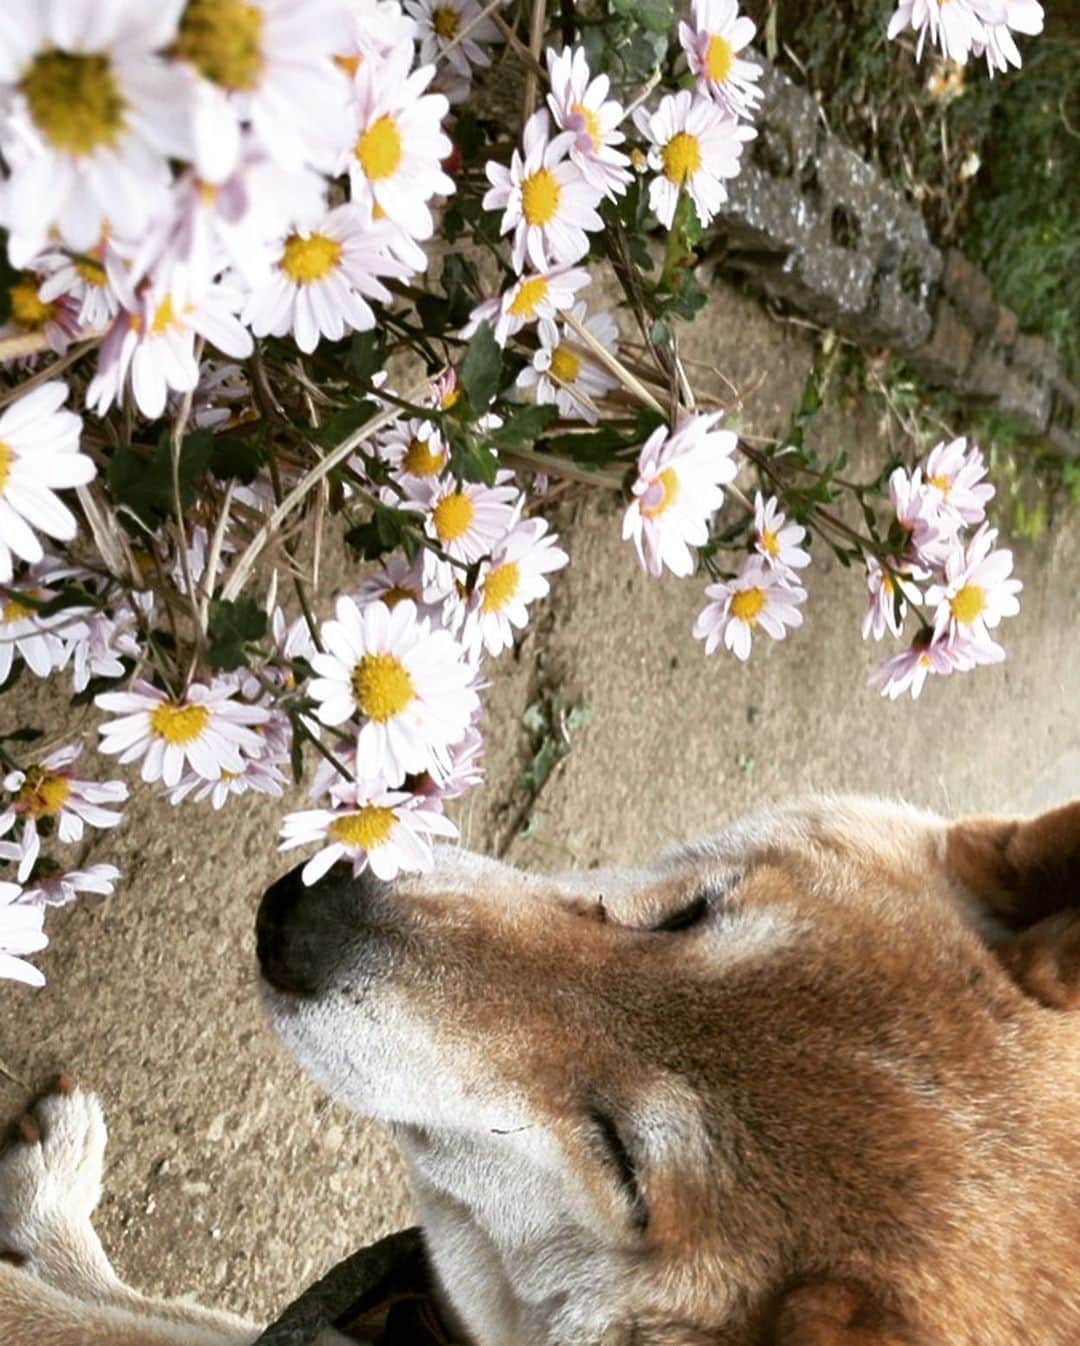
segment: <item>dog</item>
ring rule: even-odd
[[[824,798],[758,815],[642,867],[538,877],[456,849],[442,850],[432,873],[387,884],[340,866],[308,889],[294,870],[264,895],[256,936],[268,1017],[283,1043],[334,1097],[391,1125],[401,1145],[448,1319],[475,1346],[1075,1346],[1080,1340],[1080,1054],[1080,999],[1080,801],[1030,820],[970,819],[955,822],[882,800]],[[117,1280],[89,1221],[100,1190],[105,1132],[97,1100],[78,1090],[45,1098],[0,1163],[0,1335],[3,1346],[238,1346],[258,1336],[251,1324],[189,1305],[150,1301]]]

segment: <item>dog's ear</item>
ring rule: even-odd
[[[956,823],[947,831],[946,866],[950,878],[967,892],[1001,935],[990,940],[996,953],[1022,989],[1052,1008],[1080,1008],[1080,800],[1027,820],[971,819]]]
[[[1031,819],[974,818],[961,821],[948,828],[945,864],[951,878],[966,888],[990,913],[1012,930],[1021,931],[1060,911],[1080,905],[1080,799]]]
[[[815,1280],[790,1290],[782,1301],[772,1338],[772,1346],[927,1346],[922,1340],[916,1337],[897,1314],[880,1306],[871,1295],[860,1286],[833,1280]]]

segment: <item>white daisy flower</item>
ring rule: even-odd
[[[190,75],[195,165],[202,180],[219,183],[231,174],[239,158],[242,125],[249,126],[256,141],[280,166],[295,171],[307,163],[329,171],[340,152],[347,124],[345,79],[333,56],[348,43],[352,25],[344,0],[186,0],[172,52]]]
[[[732,431],[713,429],[722,413],[687,416],[672,433],[662,425],[648,438],[638,458],[638,476],[632,488],[633,500],[623,518],[622,539],[632,540],[643,569],[658,577],[665,566],[678,576],[691,575],[696,561],[694,548],[708,541],[708,520],[724,500],[723,485],[733,481],[738,471],[733,456],[738,440]]]
[[[87,406],[103,417],[112,405],[121,403],[129,380],[135,403],[147,419],[157,419],[164,411],[169,390],[186,393],[198,386],[199,367],[194,355],[195,337],[201,335],[220,351],[236,359],[247,358],[255,348],[251,335],[235,315],[242,301],[239,292],[219,281],[196,297],[184,295],[184,280],[177,268],[168,287],[152,280],[135,300],[136,309],[122,309],[100,347],[98,369],[87,390]]]
[[[734,116],[751,120],[762,97],[758,84],[763,68],[756,63],[740,59],[738,54],[752,41],[756,30],[754,22],[748,16],[740,15],[737,0],[693,0],[691,7],[692,23],[680,22],[678,31],[681,45],[686,54],[690,70],[696,76],[701,92],[710,96]]]
[[[414,19],[419,43],[419,61],[424,64],[435,64],[445,51],[446,63],[465,81],[470,79],[473,68],[487,68],[491,62],[481,43],[499,41],[500,31],[488,16],[481,17],[483,7],[475,0],[405,0],[404,10]]]
[[[141,778],[148,783],[161,779],[168,788],[176,786],[186,766],[206,780],[217,781],[224,770],[240,773],[244,768],[244,755],[257,756],[262,750],[262,740],[253,728],[268,721],[270,713],[264,708],[238,702],[233,683],[219,679],[209,685],[192,683],[181,698],[175,700],[143,680],[135,680],[130,691],[99,693],[94,705],[120,716],[99,726],[101,752],[118,756],[122,764],[142,759]]]
[[[286,170],[248,141],[232,171],[219,182],[207,182],[192,169],[184,173],[173,183],[171,212],[158,228],[150,231],[131,261],[132,278],[136,281],[151,273],[166,287],[178,267],[196,293],[204,293],[218,274],[231,265],[249,288],[264,284],[280,249],[282,239],[301,225],[314,229],[325,214],[325,179],[312,169]]]
[[[362,213],[349,203],[329,211],[315,229],[292,232],[284,242],[270,279],[250,296],[243,317],[257,336],[292,334],[299,348],[306,353],[313,351],[321,338],[340,340],[348,329],[371,330],[377,323],[368,299],[389,302],[392,296],[378,278],[388,276],[403,278],[409,274],[405,266],[388,255],[386,229],[365,223]]]
[[[26,577],[15,583],[4,585],[6,592],[0,592],[0,686],[9,678],[16,654],[20,656],[35,675],[41,678],[48,677],[53,671],[64,667],[69,653],[56,632],[70,614],[64,612],[43,618],[34,606],[19,600],[22,595],[42,604],[57,595],[39,582],[38,573],[45,568],[39,565]]]
[[[431,64],[411,71],[412,49],[395,49],[382,61],[361,61],[352,85],[359,132],[340,169],[348,168],[353,199],[369,218],[387,218],[410,239],[424,241],[434,234],[434,218],[427,203],[433,195],[452,195],[455,184],[439,167],[454,147],[440,126],[449,109],[444,95],[424,93],[435,71]]]
[[[356,592],[361,606],[376,599],[392,610],[402,601],[412,601],[416,606],[418,615],[436,625],[440,624],[440,615],[444,595],[437,591],[433,565],[436,558],[426,549],[411,562],[400,552],[395,552],[381,558],[378,564],[366,574]]]
[[[928,632],[922,632],[909,648],[887,658],[871,673],[868,682],[884,696],[894,700],[909,690],[913,699],[919,696],[930,674],[946,676],[955,671],[969,671],[978,662],[999,662],[998,657],[986,650],[981,660],[975,659],[969,642],[946,633],[932,635]],[[994,644],[993,649],[1004,659],[1004,652]]]
[[[565,566],[570,558],[556,544],[558,536],[549,533],[546,520],[528,519],[517,524],[480,568],[474,590],[469,600],[461,635],[462,643],[471,658],[477,658],[482,648],[494,657],[513,644],[515,629],[522,630],[528,624],[528,604],[547,595],[550,589],[547,575]]]
[[[65,383],[56,381],[43,384],[18,398],[0,414],[0,583],[12,580],[14,556],[31,563],[42,561],[44,552],[34,529],[50,537],[70,542],[77,534],[77,519],[55,493],[60,490],[85,484],[97,475],[92,458],[78,451],[82,424],[80,416],[61,408],[69,393]]]
[[[38,909],[49,906],[65,906],[74,901],[80,893],[92,893],[103,896],[111,896],[121,871],[112,864],[97,863],[82,869],[44,875],[36,879],[25,891],[22,900]]]
[[[764,558],[767,565],[779,569],[800,569],[809,565],[811,560],[810,554],[800,546],[806,535],[806,529],[797,524],[787,524],[785,515],[780,511],[778,497],[772,496],[766,501],[758,491],[755,496],[755,550]]]
[[[36,834],[38,821],[47,819],[56,823],[59,839],[66,843],[82,841],[85,824],[101,829],[115,828],[122,820],[122,814],[105,809],[101,805],[122,803],[130,797],[127,786],[121,781],[95,781],[76,778],[69,769],[82,753],[81,744],[62,746],[25,772],[13,771],[4,778],[3,786],[12,796],[7,808],[0,812],[0,836],[6,835],[18,821]]]
[[[48,945],[48,938],[43,932],[44,913],[42,907],[25,903],[23,889],[17,883],[0,881],[0,980],[16,980],[38,988],[45,984],[45,977],[25,960],[25,956],[42,950]]]
[[[624,194],[631,179],[628,156],[614,147],[626,139],[617,129],[626,112],[618,101],[608,98],[610,80],[604,73],[592,80],[584,49],[580,47],[557,54],[550,48],[546,53],[551,89],[547,100],[555,121],[561,130],[573,132],[575,137],[569,149],[569,157],[578,167],[589,184],[611,199]]]
[[[996,71],[1006,72],[1010,65],[1020,69],[1022,62],[1021,54],[1012,35],[1012,30],[1027,35],[1039,35],[1044,29],[1044,10],[1038,0],[1004,0],[1004,21],[987,25],[985,40],[973,42],[973,52],[976,57],[985,54],[989,72],[992,77]]]
[[[987,26],[1001,23],[1004,12],[1004,0],[901,0],[890,21],[886,35],[891,39],[907,28],[913,28],[918,34],[916,57],[920,60],[927,34],[948,59],[964,65],[974,46],[984,46],[987,41]]]
[[[356,716],[362,721],[357,740],[356,773],[365,784],[396,788],[408,774],[446,768],[446,750],[462,737],[478,705],[473,671],[464,659],[461,647],[446,630],[433,629],[417,615],[415,604],[403,599],[391,610],[382,602],[370,602],[362,611],[351,598],[341,597],[336,604],[336,619],[324,623],[320,633],[326,652],[313,655],[310,663],[317,675],[308,686],[311,697],[318,703],[316,714],[323,724],[335,727]]]
[[[867,585],[870,592],[870,601],[862,625],[862,639],[881,640],[887,630],[898,638],[901,634],[909,602],[916,606],[921,604],[922,596],[916,585],[900,571],[904,568],[894,558],[890,558],[890,569],[885,569],[875,557],[866,555]],[[897,589],[901,597],[897,603]]]
[[[928,496],[919,466],[909,472],[898,466],[889,477],[889,498],[899,524],[908,539],[906,554],[919,568],[934,568],[942,564],[950,550],[955,533],[955,519],[937,508],[938,501]]]
[[[36,273],[24,273],[8,290],[10,309],[9,321],[0,328],[0,337],[40,332],[53,353],[63,355],[80,332],[79,306],[73,298],[63,294],[44,295],[44,284]],[[35,268],[41,267],[41,259],[35,259]]]
[[[793,580],[792,573],[769,568],[760,556],[750,555],[744,561],[737,576],[731,581],[714,583],[706,587],[705,594],[710,601],[696,619],[693,629],[694,637],[704,640],[706,654],[712,654],[721,642],[742,661],[747,660],[751,651],[753,634],[759,628],[776,640],[783,640],[788,629],[802,625],[803,617],[797,606],[806,600],[806,591]]]
[[[182,0],[147,6],[143,0],[62,0],[6,0],[0,23],[0,117],[0,141],[11,172],[2,198],[1,221],[10,231],[9,256],[17,266],[43,250],[53,236],[80,254],[98,243],[105,226],[121,237],[137,238],[155,215],[165,208],[169,157],[186,158],[189,152],[185,83],[181,72],[154,54],[174,40]]]
[[[379,879],[391,880],[401,872],[427,872],[434,866],[430,837],[457,838],[457,830],[438,809],[407,793],[399,791],[378,791],[368,794],[357,791],[350,801],[341,800],[334,809],[306,810],[290,814],[283,818],[280,851],[322,841],[324,847],[304,866],[302,877],[304,884],[315,884],[337,861],[350,861],[354,876],[369,868]]]
[[[557,266],[573,264],[589,251],[588,231],[597,232],[604,226],[596,209],[602,194],[586,180],[579,166],[565,156],[576,139],[576,132],[566,131],[549,140],[550,121],[548,112],[541,108],[530,117],[523,130],[523,154],[514,149],[509,168],[493,161],[487,162],[485,172],[492,185],[483,198],[483,208],[490,210],[503,209],[500,233],[513,231],[512,260],[516,272],[523,272],[526,261],[543,273]]]
[[[72,254],[57,250],[46,252],[34,262],[43,277],[39,292],[41,300],[46,303],[62,298],[66,299],[74,306],[79,327],[101,330],[110,324],[118,311],[123,285],[124,264],[115,247],[108,241],[100,240],[83,254]]]
[[[73,621],[70,609],[63,614],[66,619],[63,625],[57,628],[57,635],[65,647],[64,663],[71,662],[72,684],[75,694],[84,691],[92,678],[120,678],[126,673],[123,659],[136,660],[142,652],[137,634],[138,624],[135,611],[124,603],[110,612],[92,609],[77,610],[77,618]],[[152,604],[152,596],[148,594],[147,598]]]
[[[523,368],[516,381],[519,388],[535,388],[535,402],[556,405],[561,415],[568,419],[580,419],[594,425],[599,417],[595,403],[617,387],[618,383],[567,326],[552,332],[551,326],[544,324],[539,328],[540,344],[530,364]],[[574,305],[572,316],[585,326],[605,349],[614,353],[617,347],[618,329],[614,319],[607,312],[599,312],[588,319],[584,302]]]
[[[352,79],[365,59],[373,58],[378,61],[384,61],[397,50],[404,50],[411,55],[418,35],[416,22],[404,13],[398,0],[348,0],[352,13],[350,38],[348,42],[335,57],[336,64]]]
[[[1010,577],[1013,566],[1012,551],[1007,549],[992,550],[998,531],[984,524],[966,545],[958,545],[946,559],[942,583],[931,586],[926,593],[926,605],[934,611],[934,634],[946,632],[967,637],[976,644],[992,643],[988,632],[999,625],[1003,618],[1016,615],[1021,610],[1017,596],[1023,589],[1022,581]]]
[[[974,443],[969,448],[967,438],[961,437],[948,442],[941,442],[929,453],[922,476],[922,481],[927,511],[944,523],[943,531],[954,535],[962,526],[981,523],[985,517],[987,504],[995,493],[995,486],[983,480],[988,470],[981,450]]]
[[[531,322],[538,322],[542,336],[554,344],[558,341],[557,315],[573,306],[576,293],[590,283],[591,278],[587,270],[577,267],[563,267],[523,276],[496,298],[485,300],[473,310],[460,335],[466,339],[472,336],[483,320],[492,324],[494,338],[499,345],[505,345],[507,340]]]
[[[175,806],[190,797],[195,802],[210,801],[215,811],[220,811],[230,797],[245,794],[250,791],[279,798],[288,786],[289,782],[278,764],[265,756],[245,758],[242,770],[238,772],[223,769],[216,780],[208,780],[193,771],[185,772],[175,787],[168,791],[169,801]]]
[[[449,750],[450,765],[445,775],[438,779],[428,774],[416,779],[413,785],[415,794],[437,803],[439,807],[449,801],[460,797],[479,785],[483,779],[484,773],[481,761],[484,751],[483,737],[475,726],[470,726],[462,740]]]
[[[650,206],[659,221],[670,229],[681,192],[685,191],[693,200],[701,226],[707,226],[727,196],[724,180],[739,175],[743,145],[757,134],[753,128],[736,121],[728,112],[711,101],[686,89],[663,97],[655,114],[641,107],[635,114],[635,121],[642,135],[649,141],[648,166],[658,172],[649,189]]]
[[[379,457],[391,466],[399,476],[423,480],[440,476],[449,459],[449,452],[439,428],[432,422],[418,418],[406,418],[395,423],[376,440],[376,451]]]
[[[425,530],[441,547],[450,561],[433,556],[428,573],[428,602],[436,594],[454,594],[465,567],[488,555],[514,524],[520,508],[520,492],[511,484],[512,474],[500,471],[493,486],[449,480],[422,483],[416,500],[425,509]]]

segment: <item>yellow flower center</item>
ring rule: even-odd
[[[389,588],[380,596],[381,600],[392,611],[401,601],[408,600],[419,603],[419,594],[415,590],[406,586],[394,585]]]
[[[468,495],[460,491],[450,493],[443,497],[433,510],[433,520],[438,539],[444,543],[453,542],[466,533],[472,524],[475,513],[475,507]]]
[[[460,390],[456,385],[447,389],[447,391],[441,395],[439,403],[441,409],[447,410],[454,406],[460,398],[461,394]]]
[[[4,491],[10,477],[15,455],[13,449],[5,442],[0,439],[0,496]]]
[[[602,142],[602,129],[594,111],[578,101],[571,105],[570,111],[581,118],[584,123],[584,128],[592,143],[594,149],[598,149]]]
[[[700,169],[702,162],[700,143],[697,137],[685,131],[680,131],[673,136],[662,149],[661,156],[665,174],[670,181],[677,185],[682,185]]]
[[[362,55],[358,53],[357,54],[345,55],[341,54],[332,56],[334,63],[347,74],[350,78],[355,76],[362,62]]]
[[[188,704],[166,701],[159,704],[149,715],[151,733],[173,745],[184,745],[192,742],[202,735],[211,720],[210,710],[200,704]]]
[[[401,135],[396,122],[392,116],[386,114],[377,120],[360,135],[355,148],[355,155],[369,180],[376,181],[392,176],[398,168],[403,158]]]
[[[509,306],[509,313],[515,317],[530,318],[535,316],[537,306],[546,299],[549,289],[549,281],[542,277],[532,277],[522,282]]]
[[[157,307],[154,314],[151,327],[151,335],[161,337],[171,328],[180,324],[172,302],[171,296],[167,294]]]
[[[485,580],[481,609],[485,613],[499,612],[512,600],[520,584],[520,569],[517,563],[508,561],[490,570]]]
[[[306,237],[294,234],[287,239],[282,257],[277,265],[295,283],[305,285],[320,281],[338,265],[343,251],[343,245],[337,240],[319,233],[314,233]]]
[[[351,684],[358,707],[365,716],[379,723],[384,723],[401,713],[416,697],[413,681],[405,665],[394,655],[386,653],[364,655],[352,671]]]
[[[414,437],[410,442],[402,461],[402,467],[405,472],[420,477],[436,476],[446,461],[446,452],[433,452],[429,441]]]
[[[963,586],[950,600],[950,609],[955,619],[962,625],[971,625],[982,613],[987,605],[985,591],[981,586],[969,583]]]
[[[88,154],[103,146],[112,147],[125,130],[127,105],[116,79],[108,56],[104,54],[74,54],[53,49],[38,53],[26,70],[19,86],[26,100],[30,117],[46,140],[57,150],[77,155]]]
[[[737,619],[747,623],[753,625],[765,605],[766,599],[764,591],[760,588],[753,587],[738,591],[732,597],[730,605],[730,614]]]
[[[947,477],[939,474],[935,474],[926,478],[927,484],[939,489],[943,495],[947,496],[951,488],[951,480]]]
[[[552,351],[550,368],[551,372],[556,379],[564,383],[572,383],[578,377],[581,367],[581,356],[569,347],[561,343]]]
[[[679,479],[674,469],[669,467],[662,470],[660,474],[651,481],[648,489],[641,498],[640,513],[646,518],[654,518],[660,516],[677,501],[680,489]]]
[[[5,623],[13,623],[33,615],[34,609],[13,598],[8,598],[4,604],[2,610],[2,618]]]
[[[76,272],[89,286],[100,288],[106,284],[107,276],[104,265],[99,261],[87,256],[78,256],[73,259],[73,265]]]
[[[718,84],[724,83],[730,74],[734,58],[733,48],[725,38],[715,34],[710,36],[705,56],[704,66],[708,79]]]
[[[265,64],[261,45],[264,19],[261,8],[244,0],[189,0],[180,22],[176,50],[179,57],[190,62],[209,81],[231,91],[251,90],[257,86]]]
[[[56,310],[56,304],[42,301],[39,296],[37,282],[33,278],[16,282],[10,289],[11,312],[14,322],[20,327],[30,330],[40,330],[52,319]]]
[[[777,532],[764,527],[761,536],[761,544],[767,554],[775,559],[780,553],[780,549]]]
[[[454,38],[460,27],[460,13],[450,5],[444,5],[433,8],[431,16],[432,28],[437,36],[446,40]]]
[[[542,227],[550,222],[557,213],[560,201],[561,191],[559,184],[553,173],[548,168],[541,168],[524,179],[521,185],[522,207],[524,217],[528,225]]]
[[[41,768],[32,768],[27,773],[26,778],[16,794],[14,801],[16,810],[35,818],[55,815],[59,813],[71,794],[70,782],[64,777],[52,774]]]
[[[372,805],[366,805],[357,812],[334,819],[328,827],[328,834],[333,840],[368,851],[373,850],[387,841],[395,828],[397,820],[393,810],[387,807]]]

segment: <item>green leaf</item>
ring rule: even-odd
[[[622,436],[610,428],[605,427],[592,432],[558,436],[547,441],[546,447],[555,454],[572,458],[575,462],[587,466],[604,466],[613,461],[618,451],[629,446]]]
[[[384,346],[381,335],[373,331],[355,333],[351,339],[348,352],[344,361],[345,367],[359,378],[368,381],[383,368],[385,359]]]
[[[335,447],[350,435],[378,414],[378,407],[372,402],[364,400],[352,404],[333,414],[312,436],[318,443],[328,448]]]
[[[499,388],[502,369],[503,352],[495,340],[490,323],[485,320],[479,326],[470,342],[468,351],[459,369],[459,379],[475,415],[480,415],[489,408]]]
[[[478,482],[489,486],[493,484],[499,467],[499,461],[495,452],[485,445],[479,445],[459,437],[453,437],[451,441],[451,450],[449,464],[451,472],[459,478],[469,482]]]
[[[612,0],[612,8],[615,12],[629,19],[642,28],[650,30],[655,33],[668,35],[674,23],[674,5],[672,0]]]
[[[253,439],[227,435],[214,437],[210,459],[210,469],[214,476],[222,480],[234,479],[245,485],[254,481],[266,461],[267,456],[264,447]]]
[[[363,559],[374,560],[402,545],[408,551],[411,538],[409,524],[413,521],[403,512],[380,503],[375,505],[371,519],[350,529],[345,536],[346,543]]]
[[[265,637],[268,624],[266,613],[253,598],[246,596],[234,601],[213,599],[210,604],[208,627],[208,659],[212,667],[226,671],[232,671],[246,664],[245,644]]]
[[[171,454],[168,430],[163,430],[155,446],[132,444],[123,446],[112,455],[106,475],[115,500],[131,509],[148,527],[155,528],[174,512]],[[183,439],[178,468],[181,510],[186,510],[194,503],[197,483],[209,465],[213,450],[214,435],[207,431],[197,431]]]
[[[531,446],[557,418],[557,408],[551,404],[535,404],[524,406],[512,412],[500,427],[488,432],[491,442],[505,450]]]

